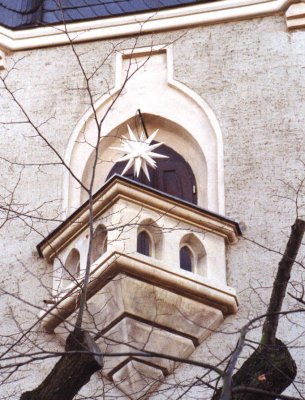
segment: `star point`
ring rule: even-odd
[[[123,136],[121,140],[121,147],[110,147],[125,154],[116,161],[119,162],[128,161],[122,173],[123,176],[131,167],[133,167],[134,175],[139,178],[140,171],[143,170],[144,173],[149,181],[150,181],[148,166],[152,167],[154,169],[158,168],[155,159],[167,158],[169,157],[158,153],[156,153],[153,151],[159,147],[163,144],[163,142],[151,144],[158,132],[158,129],[151,134],[148,138],[145,138],[145,134],[143,131],[139,136],[135,134],[132,130],[129,125],[127,125],[129,136],[129,140],[127,137]]]

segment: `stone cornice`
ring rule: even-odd
[[[0,48],[7,51],[13,51],[69,44],[72,40],[74,43],[133,35],[137,35],[143,33],[156,33],[162,31],[195,26],[212,24],[261,16],[271,15],[280,12],[284,12],[295,1],[291,0],[222,0],[219,1],[168,9],[157,12],[149,12],[133,15],[123,16],[59,25],[20,30],[12,30],[0,26]]]
[[[125,274],[173,292],[183,296],[213,307],[222,311],[224,315],[236,313],[238,309],[238,303],[235,291],[232,288],[218,284],[206,278],[186,272],[182,270],[178,272],[163,267],[161,262],[141,255],[134,256],[128,255],[116,251],[111,253],[107,253],[102,256],[93,267],[90,277],[87,294],[87,300],[93,296],[119,274]],[[59,324],[77,310],[80,297],[80,286],[76,285],[50,310],[40,317],[45,330],[52,333]]]
[[[97,219],[115,203],[119,200],[123,199],[128,202],[139,205],[145,209],[157,211],[161,215],[165,215],[173,217],[178,222],[184,222],[203,231],[215,234],[225,239],[230,244],[236,243],[241,232],[238,223],[232,220],[189,203],[182,200],[137,183],[131,180],[121,176],[116,175],[104,184],[104,186],[94,195],[93,204],[93,208],[94,218]],[[40,243],[37,247],[39,254],[50,261],[75,238],[89,226],[89,205],[87,201],[64,222]]]

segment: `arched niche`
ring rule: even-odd
[[[219,126],[214,114],[206,102],[189,88],[173,79],[172,72],[172,57],[170,48],[155,51],[150,47],[146,52],[142,49],[133,49],[132,54],[128,56],[128,51],[117,56],[116,85],[109,95],[102,97],[95,105],[95,114],[91,108],[79,122],[70,138],[65,157],[66,163],[78,179],[88,186],[92,171],[93,151],[92,147],[97,141],[97,125],[94,114],[99,121],[103,120],[99,150],[99,157],[94,189],[98,189],[105,181],[107,175],[117,159],[119,154],[109,148],[119,143],[119,138],[126,133],[126,124],[134,125],[134,117],[137,110],[141,109],[150,133],[157,128],[161,129],[156,140],[163,141],[184,157],[190,164],[194,172],[198,185],[198,205],[205,207],[215,212],[224,213],[223,160],[223,148],[222,137]],[[68,215],[79,207],[86,198],[85,192],[81,190],[80,184],[65,170],[63,189],[64,195],[64,207]],[[122,93],[120,92],[127,69],[130,78],[125,85]],[[137,68],[142,64],[144,68]]]
[[[135,175],[132,167],[124,173],[126,177],[140,183],[153,188],[157,190],[197,205],[197,183],[192,169],[189,164],[181,155],[165,144],[158,147],[156,153],[161,154],[167,158],[163,158],[157,159],[157,168],[153,168],[148,165],[149,179],[142,170],[138,176]],[[121,175],[127,165],[127,161],[121,161],[114,164],[107,177],[108,181],[114,174]],[[158,142],[154,141],[150,144],[158,144]]]
[[[162,230],[152,218],[146,218],[140,222],[138,226],[137,233],[137,251],[143,254],[145,253],[139,250],[139,246],[142,247],[139,241],[142,232],[146,235],[146,239],[148,239],[147,244],[149,247],[149,252],[148,252],[150,256],[158,259],[162,259],[163,243],[163,235]],[[146,247],[145,245],[144,243],[144,247]]]
[[[91,261],[92,263],[96,261],[103,254],[107,251],[107,231],[104,225],[100,224],[96,227],[96,228],[93,234],[92,243]]]
[[[203,276],[207,276],[207,266],[206,251],[201,241],[197,236],[192,233],[184,235],[180,242],[180,268],[188,270]],[[191,268],[184,268],[182,265],[183,263],[189,267],[190,264]]]
[[[186,182],[189,186],[190,193],[185,199],[196,204],[197,203],[204,207],[207,207],[207,171],[205,158],[202,153],[199,146],[188,132],[180,126],[172,122],[159,117],[148,114],[142,115],[149,135],[159,128],[157,136],[158,142],[164,142],[164,145],[157,149],[156,152],[168,155],[171,160],[157,160],[157,165],[160,164],[160,169],[155,173],[158,174],[162,169],[162,165],[180,157],[179,162],[185,162],[188,171],[182,171],[189,175],[190,182]],[[123,154],[112,149],[112,147],[120,147],[120,137],[127,135],[127,124],[135,131],[139,131],[139,125],[134,117],[123,123],[113,131],[109,133],[108,137],[102,140],[99,150],[99,159],[104,160],[97,164],[94,190],[97,190],[106,180],[117,164],[115,161]],[[82,179],[85,185],[89,185],[94,158],[94,152],[88,160]],[[81,202],[86,201],[86,193],[82,190],[81,197]],[[152,182],[154,177],[152,172],[151,174]],[[194,196],[192,192],[194,189],[196,192]],[[195,175],[192,180],[191,175]]]
[[[137,238],[137,252],[141,254],[146,256],[151,257],[154,255],[154,244],[153,240],[149,234],[146,230],[143,230],[138,233]]]
[[[180,248],[180,252],[179,256],[180,260],[180,269],[182,269],[190,272],[194,272],[195,268],[195,256],[192,250],[188,245],[185,245]]]
[[[63,267],[62,277],[62,281],[61,284],[62,288],[67,288],[65,287],[69,286],[73,281],[74,283],[79,276],[80,270],[80,254],[78,250],[74,248],[73,248],[68,255]]]

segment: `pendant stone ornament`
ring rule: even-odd
[[[150,181],[148,166],[152,167],[154,169],[158,168],[155,159],[167,158],[169,157],[152,151],[161,146],[163,142],[151,144],[158,132],[158,129],[151,134],[148,138],[145,138],[145,134],[146,133],[142,132],[139,138],[132,130],[128,124],[129,139],[124,136],[121,140],[122,147],[111,147],[111,149],[117,150],[125,154],[116,161],[121,162],[128,161],[122,173],[123,176],[133,165],[134,176],[139,177],[141,169],[142,169],[146,176],[149,181]]]

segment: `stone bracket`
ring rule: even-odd
[[[304,29],[305,27],[305,2],[300,2],[292,4],[291,4],[286,11],[285,15],[287,27],[288,30],[300,29]]]

